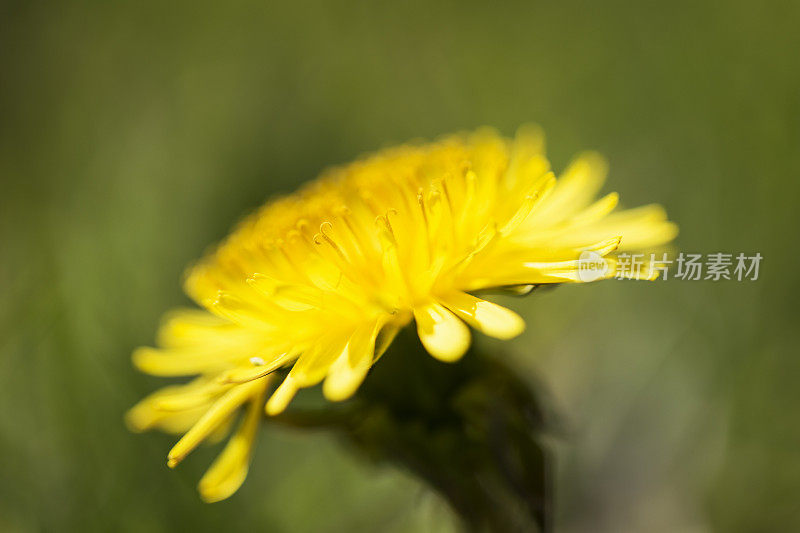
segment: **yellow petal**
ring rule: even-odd
[[[139,432],[156,428],[172,433],[184,433],[196,423],[210,406],[219,394],[223,393],[225,388],[215,384],[210,380],[201,377],[194,380],[190,383],[165,387],[140,401],[126,413],[125,420],[128,426],[132,431]],[[212,385],[216,386],[214,392],[208,388]]]
[[[534,248],[553,242],[558,242],[562,246],[580,246],[586,243],[607,239],[613,236],[621,236],[620,250],[636,251],[662,245],[674,239],[678,232],[677,226],[668,220],[663,207],[655,204],[632,209],[613,212],[604,218],[585,224],[574,225],[570,223],[554,228],[548,228],[537,231],[531,228],[523,238],[524,243]],[[582,215],[578,215],[576,220],[580,223]]]
[[[419,337],[426,349],[431,355],[444,362],[453,362],[461,358],[470,346],[470,335],[469,328],[457,316],[440,304],[432,303],[421,308],[414,310],[414,315],[417,325],[417,329]]]
[[[572,218],[568,223],[575,225],[582,225],[592,223],[602,219],[614,210],[618,204],[619,200],[619,194],[614,192],[609,194],[598,200]]]
[[[157,428],[173,433],[182,433],[188,430],[202,415],[206,409],[197,409],[196,411],[168,412],[162,411],[156,408],[152,395],[139,402],[125,413],[125,422],[129,430],[136,432],[141,432]],[[164,427],[169,426],[169,431]]]
[[[376,361],[385,353],[399,332],[407,323],[410,319],[410,312],[407,318],[390,322],[384,325],[380,330],[377,336],[376,341],[375,355],[374,359]]]
[[[241,293],[219,290],[214,298],[210,298],[203,302],[204,306],[216,315],[232,322],[242,327],[260,329],[258,328],[269,329],[274,327],[274,316],[279,315],[280,309],[264,298],[257,301],[243,298]]]
[[[258,381],[254,381],[242,385],[234,386],[213,404],[189,431],[179,440],[168,454],[168,466],[174,467],[216,429],[231,414],[258,390],[263,384]]]
[[[581,155],[573,161],[559,179],[549,195],[538,204],[536,210],[526,219],[526,225],[546,226],[557,223],[573,215],[588,206],[605,180],[607,172],[607,163],[601,155],[592,152],[588,152]]]
[[[522,285],[534,285],[580,281],[579,274],[580,263],[578,259],[567,261],[527,262],[509,265],[501,271],[492,273],[486,272],[481,275],[464,280],[464,286],[466,290],[476,290],[496,287]]]
[[[525,327],[523,319],[516,313],[503,307],[462,292],[454,292],[441,299],[442,303],[459,317],[473,327],[487,335],[501,339],[509,339],[521,334]]]
[[[378,325],[373,322],[358,328],[353,334],[344,350],[331,366],[327,377],[323,385],[323,392],[326,398],[332,401],[342,401],[352,396],[364,379],[373,362]]]
[[[319,339],[311,348],[300,356],[290,371],[289,376],[297,387],[309,387],[315,385],[325,378],[331,365],[345,348],[347,341],[346,336],[338,335],[328,335]]]
[[[222,353],[216,351],[202,350],[191,348],[169,349],[161,349],[142,347],[135,350],[132,356],[133,363],[140,371],[157,376],[180,376],[212,371],[227,366],[228,362]]]
[[[169,348],[218,343],[221,334],[234,336],[243,332],[240,327],[205,310],[177,308],[167,313],[164,318],[158,332],[158,345]]]
[[[290,351],[273,357],[266,361],[261,360],[260,364],[256,364],[251,360],[252,366],[241,366],[228,371],[219,376],[218,382],[223,383],[243,383],[264,377],[270,374],[283,366],[296,357],[296,352]],[[255,357],[256,361],[261,358]]]
[[[154,407],[160,411],[183,411],[202,406],[206,406],[223,393],[230,387],[204,378],[199,378],[195,381],[203,381],[202,385],[182,387],[184,389],[173,393],[167,393],[153,400]]]
[[[274,392],[266,404],[265,409],[267,415],[273,416],[283,412],[294,397],[298,391],[298,387],[291,376],[287,376],[278,388]]]
[[[502,235],[508,235],[518,228],[531,213],[535,208],[538,202],[545,198],[557,181],[552,173],[548,173],[542,180],[542,184],[537,184],[526,194],[518,208],[514,214],[503,226],[498,232]]]
[[[203,500],[207,502],[215,502],[228,498],[239,488],[246,478],[261,416],[261,410],[268,382],[268,379],[259,381],[261,389],[250,401],[245,417],[238,429],[201,479],[198,485],[198,489]]]

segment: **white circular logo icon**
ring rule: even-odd
[[[583,282],[591,282],[605,277],[609,271],[609,265],[603,256],[593,251],[582,251],[579,257],[578,264],[578,278]]]

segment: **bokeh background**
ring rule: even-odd
[[[217,450],[200,449],[174,472],[165,467],[165,455],[175,438],[159,434],[132,435],[123,427],[123,412],[162,381],[135,373],[128,358],[133,347],[151,343],[162,311],[187,302],[178,285],[183,269],[245,214],[276,193],[289,191],[327,167],[388,144],[488,124],[511,136],[520,123],[534,121],[546,128],[551,159],[559,170],[581,149],[600,149],[612,163],[608,190],[619,190],[627,206],[660,201],[682,228],[677,246],[688,252],[761,253],[764,257],[758,282],[609,282],[537,293],[511,304],[528,318],[529,329],[511,345],[478,339],[546,389],[563,425],[552,444],[557,460],[557,531],[800,531],[800,360],[797,349],[800,108],[799,2],[439,2],[140,2],[3,2],[0,11],[0,530],[5,531],[379,531],[446,531],[453,528],[450,514],[437,497],[404,472],[367,463],[326,435],[265,426],[248,481],[231,500],[209,506],[200,502],[194,486]]]

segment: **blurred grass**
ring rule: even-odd
[[[681,227],[680,248],[694,252],[762,252],[762,277],[756,283],[708,282],[608,283],[560,289],[513,302],[529,319],[528,332],[510,347],[485,341],[486,346],[507,351],[521,370],[543,377],[566,421],[567,435],[559,440],[559,531],[788,531],[800,529],[800,426],[796,241],[800,132],[800,76],[797,2],[655,3],[570,1],[550,3],[411,2],[401,5],[363,3],[140,3],[83,2],[43,4],[4,2],[0,8],[0,384],[0,531],[265,529],[270,531],[437,530],[448,518],[434,498],[405,474],[373,467],[351,457],[325,436],[264,429],[249,480],[235,497],[221,504],[201,505],[193,487],[214,453],[203,449],[173,473],[163,465],[172,437],[128,434],[121,421],[125,409],[161,382],[136,374],[128,359],[133,346],[151,343],[160,313],[185,301],[178,283],[182,269],[244,214],[275,193],[291,190],[326,167],[389,143],[488,124],[510,135],[521,122],[536,121],[546,129],[552,161],[561,169],[579,149],[599,149],[611,161],[610,187],[621,192],[627,206],[661,201]]]

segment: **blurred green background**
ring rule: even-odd
[[[0,531],[155,531],[184,530],[349,531],[438,531],[450,528],[450,516],[439,499],[404,472],[365,463],[325,435],[264,427],[249,479],[233,499],[214,505],[201,504],[194,487],[216,450],[199,450],[174,472],[164,465],[173,436],[129,434],[121,419],[126,408],[163,382],[134,372],[128,356],[135,346],[151,343],[162,311],[187,302],[178,285],[184,267],[228,231],[238,218],[277,192],[291,190],[324,168],[393,142],[491,124],[510,136],[522,122],[536,121],[546,129],[551,159],[560,170],[579,149],[598,149],[612,162],[608,190],[619,190],[627,206],[660,201],[682,228],[677,245],[686,252],[759,252],[765,257],[758,282],[611,282],[547,291],[513,303],[528,319],[528,331],[511,345],[478,339],[488,349],[502,351],[522,373],[545,384],[566,429],[552,444],[557,452],[557,531],[800,531],[800,360],[797,356],[800,107],[799,2],[448,2],[364,3],[144,2],[2,2],[0,16]]]

